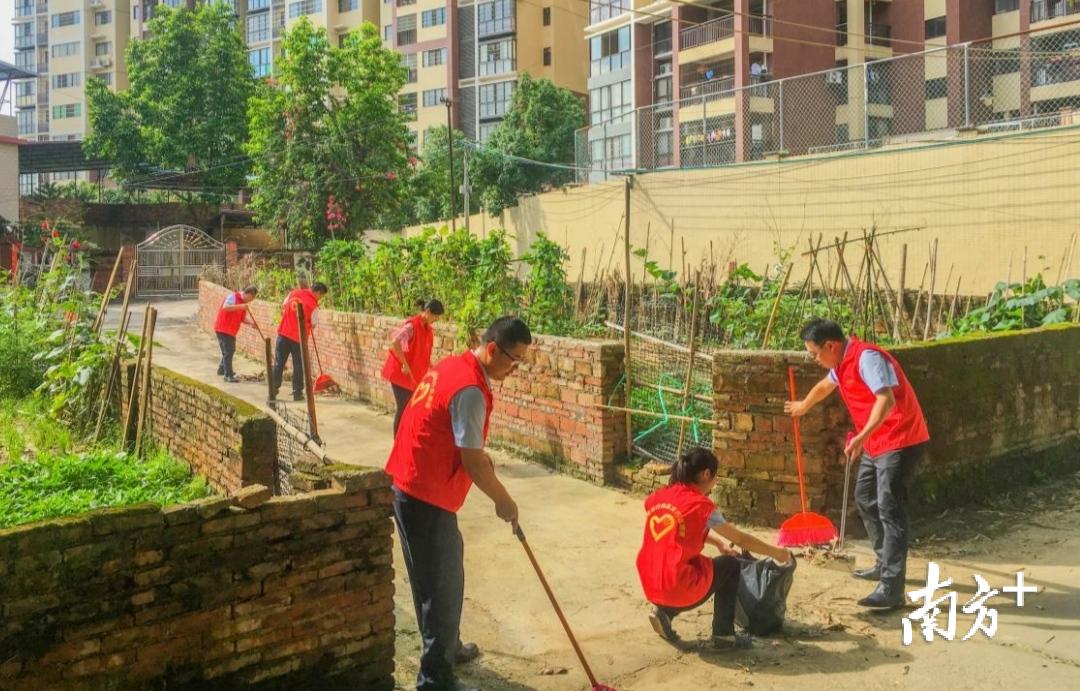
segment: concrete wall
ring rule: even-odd
[[[0,216],[10,222],[16,222],[20,220],[19,209],[19,196],[18,175],[19,161],[17,127],[15,116],[0,116]]]
[[[1028,276],[1041,269],[1053,281],[1080,214],[1080,197],[1073,193],[1080,181],[1080,129],[1065,128],[1009,137],[982,137],[932,146],[746,164],[708,170],[652,173],[637,177],[632,195],[631,240],[636,247],[644,247],[646,234],[651,229],[650,253],[666,266],[673,241],[675,270],[681,271],[681,247],[685,241],[688,266],[695,267],[712,252],[721,267],[728,259],[748,263],[758,272],[776,261],[775,245],[805,251],[810,239],[822,234],[826,244],[847,233],[854,238],[870,226],[892,234],[878,238],[893,287],[899,280],[901,245],[908,244],[907,289],[917,288],[933,238],[939,239],[938,293],[950,266],[955,264],[953,282],[961,278],[961,293],[987,294],[999,280],[1020,280],[1026,247]],[[567,275],[577,276],[582,250],[586,250],[586,280],[605,268],[624,208],[621,179],[527,197],[497,219],[473,216],[470,227],[479,235],[504,226],[516,240],[516,252],[524,252],[540,230],[568,247],[571,260]],[[805,276],[806,260],[798,255],[793,277]],[[1079,256],[1072,262],[1072,276],[1080,274]],[[837,256],[833,252],[825,259],[834,270]],[[639,272],[640,259],[632,259]]]
[[[622,372],[623,349],[620,343],[534,335],[534,344],[521,367],[506,382],[494,384],[495,406],[490,434],[492,443],[512,448],[568,472],[600,483],[612,480],[615,461],[625,454],[624,414],[596,407],[610,402]],[[380,376],[389,336],[402,320],[380,315],[320,310],[317,343],[324,369],[348,393],[391,411],[394,405],[390,387]],[[211,333],[216,313],[228,290],[204,280],[200,284],[199,324]],[[258,300],[251,310],[266,335],[275,340],[280,305]],[[452,326],[438,324],[432,362],[462,349],[456,346],[456,332]],[[238,334],[237,350],[263,362],[264,344],[254,330],[245,326]],[[611,402],[621,406],[620,395]]]

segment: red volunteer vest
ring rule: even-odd
[[[653,492],[645,501],[647,516],[642,545],[637,558],[637,568],[645,596],[651,603],[672,607],[688,607],[700,602],[711,589],[713,578],[713,562],[701,554],[708,531],[708,518],[716,508],[715,504],[695,488],[685,484],[676,484]]]
[[[455,443],[449,408],[453,396],[468,386],[477,386],[485,396],[486,412],[483,433],[486,443],[493,404],[493,397],[480,363],[471,351],[445,358],[425,374],[403,413],[396,438],[385,469],[398,489],[413,497],[450,512],[458,512],[473,482],[462,465],[461,453]]]
[[[865,452],[872,456],[926,442],[930,438],[924,416],[914,391],[899,364],[891,354],[879,347],[850,337],[842,360],[836,371],[840,393],[858,430],[865,428],[876,399],[874,392],[863,382],[859,372],[859,360],[862,353],[869,350],[881,353],[893,367],[899,384],[893,390],[896,403],[883,422],[870,436],[864,445]]]
[[[416,388],[416,383],[423,379],[430,366],[430,358],[433,345],[433,330],[431,326],[425,323],[421,315],[415,315],[406,321],[413,325],[412,335],[409,341],[408,348],[404,353],[408,364],[415,380],[403,372],[400,361],[393,351],[389,351],[381,373],[382,377],[391,383],[411,391]]]
[[[215,332],[232,336],[236,336],[242,324],[246,312],[242,310],[224,311],[226,297],[224,298],[217,314],[214,325]],[[243,293],[236,291],[233,295],[236,305],[245,304],[243,297]]]
[[[297,319],[296,304],[304,304],[305,324],[308,333],[311,334],[311,315],[318,306],[318,297],[309,289],[295,289],[289,293],[284,304],[280,323],[277,330],[277,334],[297,343],[300,343],[299,329]]]

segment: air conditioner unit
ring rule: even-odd
[[[660,65],[656,76],[666,76],[672,74],[672,67],[670,63],[665,62]]]
[[[841,70],[834,70],[826,73],[825,78],[826,83],[831,84],[842,84],[844,81],[844,72]]]
[[[92,59],[90,66],[93,69],[104,69],[110,67],[112,63],[110,57],[106,56],[99,56]]]

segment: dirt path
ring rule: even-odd
[[[854,602],[870,589],[843,572],[801,561],[789,600],[789,634],[778,639],[759,639],[750,652],[718,655],[693,642],[707,634],[710,608],[677,618],[676,627],[689,644],[680,650],[665,644],[650,630],[633,563],[642,530],[641,498],[563,477],[497,452],[498,471],[519,504],[524,529],[600,680],[623,690],[659,691],[750,686],[767,689],[878,689],[896,687],[920,689],[1080,689],[1080,478],[1054,484],[1038,510],[991,516],[974,511],[921,521],[920,532],[937,536],[922,543],[909,564],[909,591],[924,585],[928,557],[937,561],[964,603],[976,591],[972,574],[982,574],[995,589],[1014,584],[1013,573],[1021,568],[1039,591],[1017,609],[1013,596],[993,598],[988,604],[999,612],[997,635],[961,641],[974,617],[958,615],[956,640],[901,645],[901,611],[878,616],[861,611]],[[585,689],[587,682],[518,544],[481,493],[473,492],[459,516],[466,547],[466,595],[462,637],[480,644],[484,657],[460,670],[462,678],[490,691]],[[160,302],[155,362],[224,389],[259,406],[265,402],[264,382],[224,385],[216,375],[217,343],[196,327],[194,300]],[[390,447],[390,418],[352,401],[319,399],[320,424],[330,453],[344,462],[381,466]],[[419,643],[404,570],[397,552],[398,685],[408,689],[416,668]],[[261,367],[238,358],[238,373],[255,375]],[[866,565],[866,545],[857,541],[850,550]],[[949,539],[957,531],[972,538]],[[769,540],[770,531],[754,531]]]

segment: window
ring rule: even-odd
[[[416,83],[418,74],[417,69],[417,53],[411,53],[402,55],[402,60],[408,71],[407,82],[410,83]]]
[[[1005,13],[1018,10],[1019,4],[1019,0],[995,0],[994,10],[994,14]]]
[[[947,78],[942,77],[925,81],[925,99],[930,100],[947,97]]]
[[[1020,71],[1020,66],[1019,47],[1013,49],[997,50],[992,54],[993,66],[993,75],[999,75],[1012,73]]]
[[[38,185],[37,174],[19,174],[19,193],[23,196],[28,196],[33,194],[37,191]]]
[[[511,38],[480,44],[479,71],[480,76],[494,75],[513,71],[515,67],[515,41]]]
[[[512,80],[493,84],[480,85],[480,108],[479,117],[483,119],[498,118],[504,115],[511,101],[515,84]]]
[[[422,65],[426,67],[441,65],[445,64],[447,57],[447,51],[446,47],[441,49],[428,50],[423,52]]]
[[[497,0],[477,5],[478,27],[478,33],[480,37],[509,32],[514,30],[514,7],[513,0]]]
[[[52,111],[52,117],[54,120],[78,117],[81,116],[81,104],[77,103],[72,104],[60,105],[53,106]]]
[[[270,0],[247,0],[247,8],[249,13],[252,12],[270,8]]]
[[[415,121],[417,112],[417,93],[411,93],[409,94],[403,94],[399,95],[399,109],[408,121]]]
[[[53,76],[53,83],[52,85],[54,89],[70,88],[80,86],[82,81],[81,79],[82,75],[78,72],[59,74]]]
[[[51,17],[51,27],[56,28],[76,25],[80,23],[80,11],[76,10],[77,11],[72,11],[54,14]]]
[[[35,67],[34,56],[34,51],[20,51],[15,54],[15,63],[18,68],[33,71]]]
[[[103,81],[106,86],[112,86],[113,80],[113,72],[107,72],[100,75],[101,80]]]
[[[257,78],[266,77],[270,75],[272,66],[271,59],[271,47],[265,47],[249,51],[249,64],[251,65],[253,76]]]
[[[630,79],[610,85],[597,88],[590,90],[590,123],[594,125],[625,116],[633,109],[632,83]]]
[[[32,109],[23,109],[17,111],[17,116],[18,134],[22,135],[33,134],[35,122],[34,119],[35,111]]]
[[[552,56],[550,47],[545,47],[543,50],[543,66],[551,66],[552,62]]]
[[[446,96],[446,88],[440,88],[438,89],[424,90],[422,96],[423,106],[430,107],[441,105]]]
[[[112,50],[111,46],[111,42],[102,42],[96,43],[94,47],[96,56],[105,56],[110,55]]]
[[[384,41],[389,42],[393,39],[393,25],[384,25],[383,30],[383,37]]]
[[[590,0],[590,22],[595,23],[600,22],[613,17],[617,17],[627,11],[630,7],[630,0]]]
[[[443,25],[446,23],[446,11],[444,7],[441,7],[436,9],[424,11],[422,13],[422,27],[426,28]]]
[[[80,51],[80,44],[77,40],[73,42],[60,43],[52,45],[52,57],[57,58],[78,55]]]
[[[112,11],[105,11],[101,12],[95,13],[95,25],[101,26],[102,25],[107,25],[112,23]]]
[[[345,48],[349,34],[348,32],[338,34],[338,48]]]
[[[551,7],[544,7],[542,13],[542,22],[543,26],[551,26]]]
[[[630,27],[624,27],[617,30],[593,37],[590,41],[590,77],[621,69],[630,65]]]
[[[933,18],[925,21],[925,38],[929,39],[941,37],[946,35],[946,19],[945,15],[940,17]]]
[[[16,82],[16,96],[19,97],[33,96],[35,92],[34,88],[35,86],[35,82],[31,80]]]
[[[396,7],[403,7],[408,6],[415,5],[417,0],[396,0]]]
[[[140,5],[137,5],[133,6],[133,13],[132,15],[134,20],[139,20],[140,16]]]
[[[246,39],[249,44],[271,40],[270,12],[261,12],[253,14],[248,14],[246,21]]]
[[[341,13],[352,11],[359,9],[359,0],[338,0],[339,12],[343,12]]]
[[[490,137],[492,133],[496,130],[500,123],[481,123],[479,129],[479,140],[481,144],[484,144]]]
[[[35,8],[33,0],[16,0],[15,9],[15,17],[27,17],[35,14]]]
[[[323,11],[323,0],[302,0],[299,2],[294,2],[288,5],[288,14],[289,18],[294,18]]]
[[[397,18],[397,46],[410,45],[416,43],[416,14],[411,14]]]

